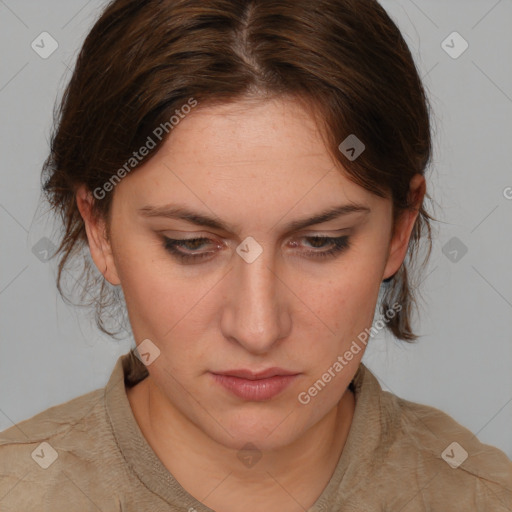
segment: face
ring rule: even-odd
[[[407,216],[391,239],[391,200],[377,197],[349,180],[340,165],[331,159],[312,118],[295,101],[282,99],[257,103],[239,103],[195,109],[174,128],[169,139],[151,160],[121,180],[114,190],[109,242],[101,239],[101,226],[88,219],[85,199],[77,199],[86,223],[92,257],[109,282],[122,285],[136,344],[149,339],[161,353],[148,367],[150,378],[171,410],[225,447],[239,448],[249,440],[263,450],[290,444],[333,411],[358,368],[365,346],[305,405],[304,394],[325,374],[366,328],[372,324],[381,281],[395,272],[403,261],[415,215]],[[276,366],[294,374],[277,395],[239,395],[223,386],[214,375],[238,368],[256,372]],[[344,206],[355,207],[352,212],[306,222],[314,217]],[[192,213],[186,218],[179,218],[186,211]],[[207,218],[215,222],[198,223]]]

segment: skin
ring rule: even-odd
[[[298,511],[309,508],[325,488],[338,462],[349,431],[355,407],[354,394],[347,389],[365,351],[361,350],[307,406],[296,399],[325,373],[365,328],[371,327],[382,280],[394,274],[402,264],[418,212],[416,207],[403,215],[392,237],[391,201],[374,195],[349,180],[340,164],[331,159],[312,117],[295,100],[282,99],[197,107],[178,124],[157,154],[121,181],[114,189],[109,240],[105,235],[105,221],[91,216],[92,195],[82,186],[77,193],[77,204],[84,219],[92,258],[109,283],[122,286],[136,343],[149,338],[160,350],[160,356],[148,366],[149,376],[127,392],[130,404],[142,432],[162,462],[188,492],[211,508],[230,512],[246,510],[249,502],[253,511],[283,510]],[[301,374],[277,397],[261,402],[240,399],[213,381],[210,372],[239,368],[261,369],[276,366]],[[148,205],[159,206],[177,202],[209,216],[215,215],[232,228],[226,231],[196,225],[182,220],[143,217],[137,210]],[[316,214],[329,207],[354,202],[370,207],[370,214],[354,213],[292,232],[282,230],[288,222]],[[198,263],[183,264],[163,247],[162,235],[172,238],[208,237],[212,242],[186,246],[184,251],[210,254]],[[317,244],[306,236],[350,236],[350,246],[333,258],[320,258],[310,254],[332,248],[330,243]],[[249,264],[234,251],[248,235],[256,239],[264,251]],[[247,468],[236,455],[248,441],[255,445],[262,457],[256,465]],[[417,208],[425,195],[425,179],[418,173],[411,182],[411,193]]]

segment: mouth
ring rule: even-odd
[[[255,372],[251,370],[247,369],[240,369],[216,372],[211,372],[217,375],[223,375],[233,377],[237,377],[242,379],[251,380],[260,380],[278,376],[286,376],[297,375],[298,372],[291,371],[276,367],[272,367],[261,371]]]
[[[228,391],[245,401],[265,401],[277,396],[281,393],[297,378],[299,374],[279,369],[270,369],[263,372],[255,373],[245,370],[232,371],[223,373],[211,373],[214,381]]]

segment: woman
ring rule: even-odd
[[[47,410],[3,432],[0,437],[1,510],[199,511],[337,511],[512,510],[512,463],[499,449],[480,443],[470,432],[438,409],[412,403],[383,391],[362,360],[378,301],[383,324],[401,341],[416,340],[410,321],[414,296],[409,279],[422,234],[431,244],[425,173],[432,152],[428,103],[411,55],[397,27],[377,2],[370,0],[281,1],[117,0],[108,5],[86,39],[65,95],[45,169],[45,193],[66,227],[60,246],[59,276],[86,244],[94,266],[87,264],[81,281],[88,292],[100,276],[95,305],[99,327],[110,334],[105,315],[124,301],[137,348],[118,359],[107,386]]]

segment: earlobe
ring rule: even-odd
[[[104,219],[95,215],[92,208],[94,199],[90,191],[83,185],[76,190],[76,198],[77,206],[84,222],[90,252],[93,260],[97,268],[112,285],[119,285],[120,281],[115,264],[110,240],[108,240],[106,226]]]

